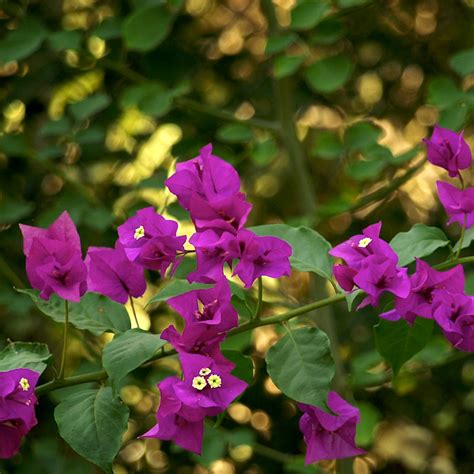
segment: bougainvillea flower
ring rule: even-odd
[[[451,177],[455,177],[459,174],[459,170],[467,169],[471,166],[472,157],[470,149],[463,137],[463,132],[459,133],[441,127],[436,124],[431,139],[423,139],[427,147],[427,157],[430,162],[435,165],[446,169]]]
[[[434,292],[433,303],[433,317],[443,331],[446,337],[453,345],[456,349],[467,352],[474,352],[474,298],[463,294],[457,294],[444,290],[438,290]]]
[[[381,295],[386,291],[389,292],[401,298],[407,297],[410,290],[410,283],[407,274],[407,268],[400,268],[391,260],[379,255],[373,255],[364,259],[361,267],[353,278],[354,284],[368,295],[360,304],[358,308],[364,307],[367,305],[378,306]]]
[[[130,297],[137,298],[143,295],[146,290],[146,282],[143,268],[129,260],[126,255],[121,244],[117,241],[115,248],[89,247],[85,261],[88,271],[88,290],[102,294],[119,303],[125,304]]]
[[[205,410],[206,415],[211,416],[215,416],[223,411],[238,397],[244,392],[248,385],[244,382],[231,374],[228,365],[223,366],[212,358],[196,354],[179,353],[184,376],[184,383],[174,387],[176,395],[185,405]]]
[[[4,372],[0,372],[0,459],[8,459],[18,453],[22,438],[37,424],[37,420],[35,416],[35,407],[37,400],[34,391],[40,374],[29,369],[16,369]]]
[[[169,325],[160,335],[161,339],[168,341],[178,353],[199,354],[213,359],[222,366],[227,366],[231,371],[234,366],[232,362],[228,361],[221,352],[220,345],[226,337],[225,333],[217,333],[213,326],[205,325],[190,325],[184,328],[183,332],[180,334],[173,325]]]
[[[462,190],[446,182],[438,181],[437,184],[439,198],[449,217],[448,224],[451,224],[457,221],[462,227],[466,222],[466,228],[470,228],[474,223],[474,187],[470,187]]]
[[[56,293],[61,297],[68,300],[78,302],[87,289],[86,280],[86,268],[82,258],[80,242],[76,227],[67,212],[63,212],[59,217],[49,228],[45,229],[19,224],[24,240],[23,247],[26,258],[26,269],[28,278],[33,288],[40,290],[40,297],[47,300],[52,293]]]
[[[364,229],[362,234],[356,235],[336,246],[328,252],[331,255],[343,259],[348,266],[357,270],[361,265],[363,260],[370,255],[380,255],[398,264],[398,256],[386,241],[380,238],[380,234],[382,223],[378,222],[369,226]]]
[[[75,225],[67,211],[64,211],[47,229],[21,224],[19,226],[23,236],[23,246],[24,254],[28,257],[34,238],[43,238],[60,241],[68,243],[70,247],[81,253],[81,249],[80,238]]]
[[[135,215],[128,219],[125,223],[118,227],[119,240],[124,249],[128,259],[148,269],[160,271],[163,276],[169,266],[173,264],[173,271],[183,256],[177,255],[184,252],[184,244],[186,241],[186,236],[176,236],[178,226],[177,222],[163,218],[160,214],[156,213],[153,207],[149,207],[137,211]]]
[[[146,438],[157,438],[163,440],[169,440],[173,441],[182,448],[197,454],[201,454],[204,429],[204,421],[205,415],[204,411],[194,407],[188,407],[175,395],[175,387],[183,383],[178,377],[168,377],[159,383],[158,387],[160,391],[160,405],[156,414],[157,424],[142,436]]]
[[[212,145],[208,144],[200,150],[200,155],[197,157],[185,162],[177,164],[176,171],[165,183],[169,190],[176,195],[181,206],[189,211],[191,196],[196,194],[206,200],[212,200],[229,196],[233,196],[239,192],[240,188],[240,180],[237,172],[230,164],[218,157],[212,154]]]
[[[224,279],[216,283],[214,287],[208,289],[194,290],[167,300],[167,303],[181,315],[185,319],[187,326],[195,324],[209,326],[217,333],[226,331],[238,325],[238,316],[237,312],[231,303],[231,293],[229,283]]]
[[[234,274],[238,275],[247,288],[251,287],[255,280],[262,276],[266,276],[277,278],[290,275],[291,269],[289,258],[292,254],[292,249],[290,245],[283,240],[276,237],[268,236],[258,236],[249,230],[243,229],[237,234],[237,241],[232,244],[240,251],[240,260],[234,270]]]
[[[412,325],[417,316],[430,319],[432,318],[433,309],[432,305],[433,299],[433,293],[437,290],[443,289],[453,293],[464,293],[464,272],[461,264],[447,271],[437,271],[424,261],[416,259],[416,272],[409,277],[410,281],[410,294],[405,298],[395,297],[395,307],[393,310],[380,314],[382,318],[394,321],[404,318]]]
[[[232,196],[225,196],[221,198],[210,200],[206,200],[196,194],[191,197],[190,202],[190,214],[197,231],[202,231],[208,229],[212,229],[218,232],[229,232],[234,234],[244,226],[252,207],[250,203],[246,201],[242,192]]]
[[[306,465],[322,460],[326,460],[337,459],[355,456],[366,453],[355,446],[355,439],[356,427],[360,420],[359,410],[351,405],[343,399],[337,393],[330,391],[328,397],[328,406],[335,415],[330,414],[317,407],[305,404],[298,403],[298,406],[304,413],[300,419],[299,426],[307,446],[307,450],[305,460]]]
[[[201,233],[196,233],[192,235],[189,241],[196,249],[197,269],[189,274],[186,279],[191,282],[195,281],[205,283],[213,283],[222,280],[224,277],[223,269],[225,264],[231,265],[234,258],[237,258],[239,255],[235,245],[236,238],[232,233],[225,232],[220,235],[212,230],[207,230]]]

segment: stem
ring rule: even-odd
[[[253,320],[239,327],[235,328],[228,333],[227,338],[243,332],[259,327],[278,323],[289,320],[295,317],[313,310],[336,303],[346,298],[343,294],[338,294],[323,300],[317,301],[293,310],[275,316],[257,320]],[[36,394],[41,395],[62,387],[75,385],[83,383],[103,380],[108,378],[107,372],[103,370],[82,375],[61,379],[60,378],[44,384],[37,387]],[[154,361],[176,354],[174,349],[169,351],[161,351],[142,364],[142,366]]]
[[[260,319],[263,303],[263,286],[262,277],[258,277],[258,295],[257,304],[253,320],[258,320]]]
[[[433,269],[434,268],[438,270],[442,270],[451,268],[458,264],[469,263],[474,263],[474,256],[470,256],[468,257],[456,258],[452,260],[440,263],[441,264],[434,265]]]
[[[136,312],[132,296],[130,296],[130,302],[134,318],[138,329],[140,329],[140,328]]]
[[[68,337],[69,310],[68,300],[64,300],[65,302],[65,318],[64,325],[63,342],[61,362],[59,374],[57,379],[64,380],[64,374],[66,362],[67,341]]]
[[[461,252],[464,239],[465,235],[465,231],[467,224],[467,215],[465,212],[464,217],[464,221],[461,230],[460,238],[459,240],[457,252],[456,251],[455,258],[456,260],[459,259],[460,254]]]
[[[17,288],[24,288],[25,286],[21,279],[13,270],[9,265],[5,259],[0,254],[0,270],[10,282],[11,284]]]

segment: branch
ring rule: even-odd
[[[300,315],[322,307],[336,303],[345,299],[345,295],[338,294],[331,297],[305,305],[297,309],[278,315],[257,320],[253,320],[241,326],[236,328],[228,333],[227,337],[231,337],[240,333],[251,330],[257,327],[280,323],[291,319]],[[39,396],[56,389],[89,382],[97,382],[107,379],[109,374],[104,370],[94,372],[51,381],[37,387],[35,392]],[[145,362],[142,366],[154,361],[173,355],[178,354],[174,349],[167,351],[162,351],[155,355]]]

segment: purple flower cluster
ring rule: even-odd
[[[188,281],[214,284],[210,289],[196,290],[171,298],[167,302],[185,320],[185,326],[181,334],[173,325],[162,331],[161,338],[169,342],[178,353],[183,371],[183,378],[169,377],[158,384],[161,400],[156,416],[157,424],[142,436],[174,441],[179,446],[196,453],[201,453],[205,417],[221,414],[247,387],[246,383],[232,375],[235,365],[224,357],[220,346],[229,330],[238,326],[238,315],[231,303],[231,290],[223,271],[226,264],[242,280],[246,287],[251,287],[256,279],[264,275],[276,278],[290,273],[289,257],[292,250],[286,242],[274,237],[261,237],[244,228],[251,206],[240,191],[240,179],[233,167],[212,153],[212,146],[207,144],[196,158],[177,165],[176,173],[167,180],[166,185],[177,197],[179,203],[188,210],[197,232],[188,239],[196,251],[197,269],[188,275]],[[142,226],[145,230],[141,231],[146,239],[148,223],[137,220],[129,225],[130,220],[122,226],[124,235],[128,235]],[[130,239],[132,258],[140,251],[138,245]]]
[[[381,221],[364,229],[362,234],[356,235],[335,247],[330,251],[330,255],[343,259],[346,264],[339,264],[334,266],[334,275],[341,287],[346,291],[351,292],[355,286],[364,291],[367,296],[360,304],[359,309],[368,305],[377,306],[382,294],[387,291],[401,298],[406,298],[410,290],[410,285],[407,273],[407,269],[398,267],[398,256],[386,241],[380,238]]]
[[[435,126],[431,139],[423,139],[427,146],[427,157],[430,162],[447,170],[451,178],[459,178],[461,182],[461,190],[449,183],[442,181],[437,182],[439,198],[449,217],[448,224],[458,222],[462,227],[469,228],[474,225],[474,187],[465,188],[463,180],[460,171],[469,168],[472,162],[472,156],[470,148],[463,137],[463,133],[457,133],[451,130]]]
[[[15,369],[4,372],[0,372],[0,459],[6,459],[15,455],[19,450],[22,439],[37,423],[35,415],[35,407],[37,400],[34,391],[36,385],[40,374],[29,369]]]
[[[334,275],[339,284],[345,291],[350,292],[355,288],[363,290],[367,295],[358,308],[368,305],[377,306],[382,293],[386,291],[392,293],[395,297],[394,309],[380,314],[382,318],[392,321],[403,319],[412,325],[417,317],[435,320],[453,346],[461,351],[474,352],[474,297],[468,296],[464,293],[465,279],[462,264],[446,271],[437,271],[424,261],[417,259],[415,272],[408,277],[406,269],[397,267],[398,257],[389,244],[380,238],[381,222],[365,228],[362,234],[354,236],[332,249],[330,254],[341,259],[346,263],[334,265]],[[457,222],[466,228],[474,225],[474,188],[465,188],[459,171],[468,168],[471,163],[471,152],[461,134],[436,126],[431,140],[425,139],[428,149],[428,160],[432,163],[448,170],[451,177],[459,176],[462,186],[462,190],[446,182],[437,182],[440,198],[450,218],[448,223]]]

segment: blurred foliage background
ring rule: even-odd
[[[29,298],[12,290],[27,285],[18,222],[45,227],[67,208],[80,229],[84,250],[90,245],[111,246],[116,238],[116,226],[137,209],[149,205],[180,222],[183,232],[191,233],[191,222],[162,185],[177,160],[189,159],[210,141],[216,153],[237,166],[253,208],[251,224],[280,222],[311,225],[334,244],[367,225],[383,218],[386,239],[418,222],[446,227],[434,190],[439,171],[426,165],[420,141],[435,123],[458,130],[474,145],[474,127],[469,122],[474,110],[474,1],[464,0],[4,0],[0,4],[0,348],[9,340],[46,341],[54,352],[59,350],[61,329],[36,311]],[[439,336],[405,366],[395,383],[386,384],[386,365],[375,349],[372,326],[378,321],[373,310],[350,314],[343,304],[318,317],[337,322],[329,330],[338,332],[338,353],[348,372],[363,421],[357,438],[369,454],[354,463],[354,473],[471,473],[474,468],[474,360],[455,356]],[[128,379],[120,394],[132,410],[132,420],[114,470],[116,474],[139,472],[197,474],[334,472],[332,463],[304,469],[296,406],[284,398],[265,374],[263,355],[278,336],[277,329],[266,327],[227,345],[252,355],[258,380],[231,409],[222,425],[225,431],[208,430],[203,458],[192,457],[168,443],[134,439],[153,423],[157,402],[156,381],[179,368],[175,359],[162,361]],[[51,413],[61,391],[40,400],[39,421],[18,458],[0,465],[2,472],[27,474],[91,473],[97,470],[77,456],[59,437]],[[325,294],[324,284],[297,272],[277,284],[265,281],[266,311],[277,311]],[[72,339],[69,373],[86,371],[99,365],[101,340],[75,332]],[[161,282],[153,274],[139,313],[141,325],[158,332],[176,319],[164,305],[145,310],[143,305]],[[472,295],[474,275],[467,274]],[[444,229],[455,238],[456,229]]]

